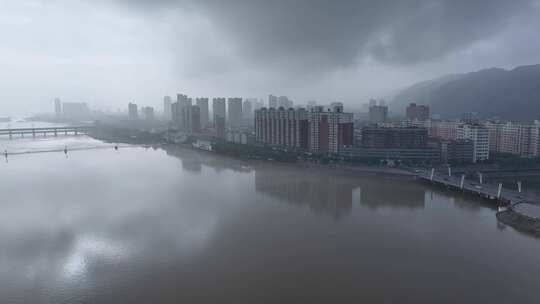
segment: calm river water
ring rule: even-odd
[[[21,152],[56,150],[65,146],[91,149],[68,152],[67,158],[62,152],[13,155],[0,161],[0,303],[417,303],[540,303],[540,241],[497,222],[494,209],[480,202],[430,188],[414,182],[310,170],[269,163],[251,164],[207,153],[178,149],[169,150],[126,147],[115,151],[111,145],[83,137],[0,140],[0,149]]]

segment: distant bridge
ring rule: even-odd
[[[0,136],[7,136],[11,139],[15,136],[19,136],[24,137],[24,135],[30,135],[35,138],[37,136],[43,135],[44,136],[51,135],[55,136],[62,135],[72,135],[87,134],[94,126],[71,126],[69,127],[52,127],[30,128],[1,129],[0,130]]]

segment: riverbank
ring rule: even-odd
[[[496,216],[499,221],[519,231],[535,236],[536,238],[540,238],[540,220],[538,219],[529,217],[523,214],[519,213],[515,211],[510,208],[506,210],[498,212]]]
[[[189,142],[184,144],[164,142],[163,137],[158,133],[153,133],[132,129],[101,127],[97,127],[89,134],[92,138],[111,143],[117,143],[136,144],[156,147],[160,147],[166,150],[172,147],[178,147],[195,151],[220,155],[247,162],[275,166],[291,166],[304,169],[317,170],[323,169],[362,176],[374,176],[389,177],[403,179],[414,179],[416,174],[408,170],[400,168],[366,164],[354,163],[350,163],[313,155],[308,158],[300,157],[301,153],[271,149],[266,150],[262,147],[221,142],[215,143],[213,151],[208,151],[196,148]]]

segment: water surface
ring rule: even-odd
[[[250,164],[212,154],[182,149],[160,149],[129,147],[115,151],[111,145],[81,136],[15,140],[0,139],[0,149],[21,150],[44,149],[75,145],[92,149],[69,152],[67,156],[60,152],[13,155],[0,164],[0,303],[373,303],[538,303],[540,296],[537,290],[540,267],[540,241],[497,222],[494,209],[479,201],[440,191],[412,181],[357,176],[322,170],[311,170],[268,163]]]

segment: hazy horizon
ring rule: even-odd
[[[190,303],[294,303],[536,303],[540,257],[540,0],[0,0],[0,245],[0,304],[83,303]]]
[[[192,96],[234,96],[263,98],[269,94],[286,95],[299,104],[313,99],[320,102],[341,101],[353,108],[373,97],[385,97],[399,89],[417,82],[452,73],[463,73],[494,67],[509,69],[522,65],[540,63],[540,45],[535,30],[539,25],[539,1],[417,1],[410,3],[355,1],[226,1],[162,0],[158,1],[126,0],[103,1],[31,0],[12,1],[0,0],[0,31],[2,38],[0,52],[2,82],[0,86],[0,115],[13,115],[52,111],[54,97],[64,100],[86,102],[95,109],[108,110],[124,109],[129,101],[160,108],[164,94],[174,96],[178,91]]]

